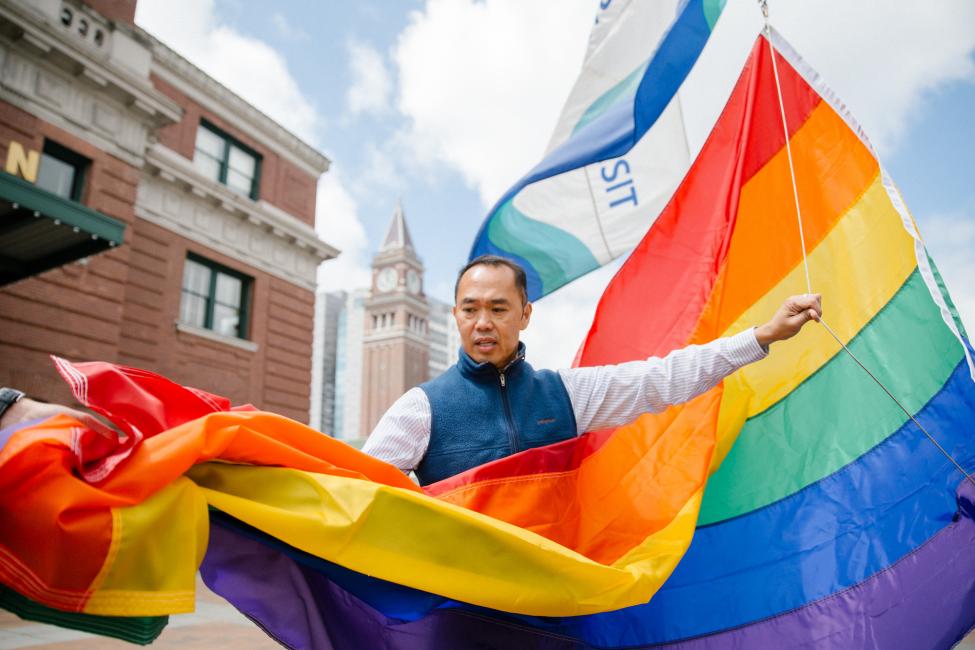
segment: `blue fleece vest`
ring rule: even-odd
[[[576,423],[569,396],[558,373],[550,370],[535,371],[524,359],[525,346],[521,342],[516,358],[501,371],[489,363],[478,364],[462,350],[459,361],[440,376],[419,386],[429,399],[432,416],[430,441],[426,454],[415,471],[421,485],[433,483],[471,468],[527,449],[547,445],[574,437],[576,433]]]

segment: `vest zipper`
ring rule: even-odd
[[[501,394],[508,430],[509,446],[510,444],[513,453],[519,452],[521,447],[518,433],[513,420],[509,401],[507,395],[505,373],[502,369],[499,374]],[[510,363],[505,368],[511,365]]]

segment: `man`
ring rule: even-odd
[[[786,301],[769,322],[730,337],[678,350],[664,357],[608,366],[536,371],[524,360],[525,348],[518,338],[530,321],[533,305],[527,301],[525,270],[508,259],[486,255],[472,260],[458,274],[453,312],[464,348],[458,363],[437,378],[407,392],[390,407],[368,439],[363,451],[407,471],[414,470],[423,486],[490,461],[527,449],[555,443],[585,432],[625,425],[646,412],[658,412],[701,394],[744,365],[766,357],[770,344],[792,337],[808,322],[821,316],[820,295],[793,296]]]

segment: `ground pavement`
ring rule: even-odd
[[[156,650],[183,650],[210,649],[223,646],[241,650],[280,650],[280,646],[225,601],[208,590],[198,577],[196,613],[172,616],[169,623],[161,635],[150,647]],[[138,647],[129,643],[76,631],[22,620],[8,612],[0,610],[0,650],[13,650],[23,648],[34,650],[109,650],[132,649]],[[957,646],[955,650],[975,650],[975,632]]]

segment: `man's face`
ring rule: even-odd
[[[517,350],[520,331],[525,329],[529,322],[532,309],[531,304],[523,304],[522,294],[516,286],[514,270],[506,266],[494,266],[481,264],[471,268],[460,278],[453,313],[456,320],[465,352],[478,363],[489,362],[501,369],[514,357]]]

